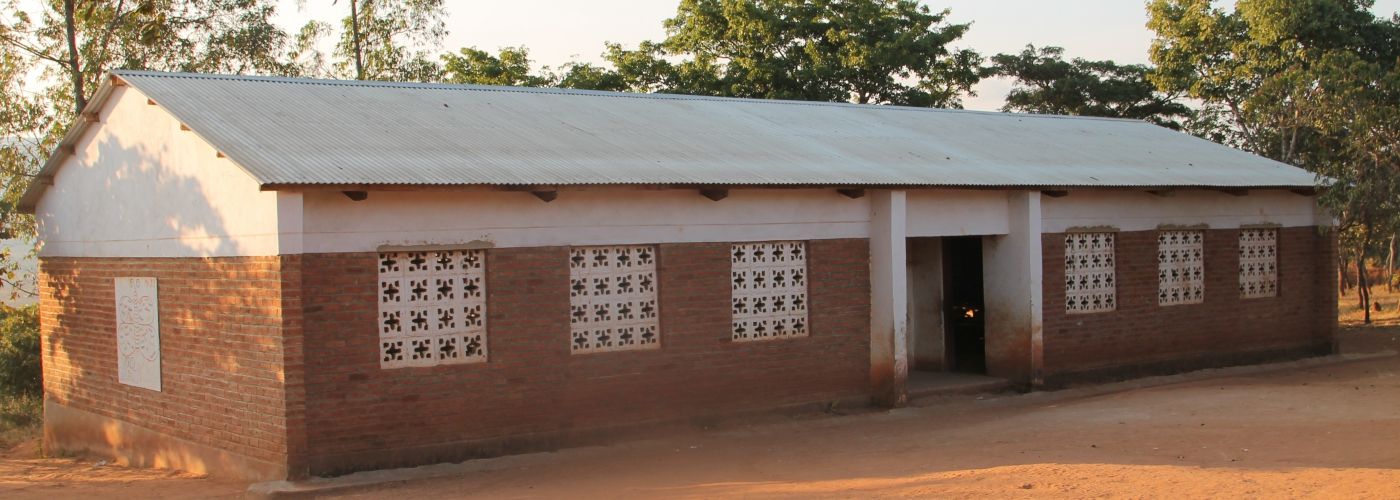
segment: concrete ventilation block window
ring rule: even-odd
[[[483,362],[487,360],[485,254],[484,250],[441,250],[435,251],[384,252],[379,254],[378,273],[378,322],[381,368],[416,367],[464,363]]]
[[[1165,306],[1202,303],[1204,298],[1204,231],[1196,230],[1170,230],[1159,232],[1159,305]]]
[[[1065,242],[1066,312],[1071,314],[1107,312],[1116,310],[1116,278],[1114,248],[1115,234],[1110,232],[1066,233]]]
[[[570,308],[571,352],[575,354],[660,348],[659,315],[657,296],[656,247],[642,246],[581,247],[571,249],[569,258],[570,280]]]
[[[807,250],[805,242],[771,242],[763,243],[733,244],[731,251],[732,318],[732,341],[740,342],[808,336]]]
[[[1239,286],[1241,298],[1264,298],[1277,296],[1277,229],[1259,228],[1257,229],[1241,229],[1239,239]]]

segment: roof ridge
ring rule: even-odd
[[[528,87],[446,83],[398,82],[367,80],[348,80],[262,75],[242,75],[207,73],[167,72],[158,71],[117,69],[110,73],[119,76],[135,76],[293,84],[378,88],[392,88],[459,91],[525,93],[620,98],[669,100],[687,100],[711,102],[746,102],[758,104],[827,107],[844,107],[896,111],[972,114],[1010,118],[1022,118],[1113,121],[1149,124],[1144,120],[1125,118],[1029,113],[1022,113],[893,105],[865,104],[843,102],[811,101],[694,95],[688,94],[622,92],[549,87]]]

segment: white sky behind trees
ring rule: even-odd
[[[443,44],[444,51],[473,46],[493,53],[502,46],[527,46],[535,66],[557,66],[573,59],[600,64],[604,42],[616,42],[631,47],[643,40],[661,41],[665,36],[662,21],[674,15],[679,0],[446,0],[448,35]],[[1110,59],[1120,63],[1147,63],[1152,34],[1146,27],[1146,0],[946,0],[922,2],[932,9],[951,8],[950,22],[973,22],[970,32],[954,45],[976,50],[986,56],[1006,52],[1018,52],[1027,44],[1064,46],[1067,58]],[[290,32],[311,18],[334,22],[348,13],[345,1],[306,0],[299,11],[295,1],[287,0],[280,18]],[[1012,84],[1004,80],[985,80],[977,88],[978,96],[963,99],[967,109],[997,110]],[[1400,10],[1400,0],[1377,0],[1372,11],[1387,17]],[[1234,1],[1217,3],[1231,6]]]

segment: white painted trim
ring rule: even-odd
[[[464,245],[480,248],[644,244],[698,242],[728,242],[865,238],[869,235],[869,198],[850,199],[831,190],[814,189],[734,190],[723,201],[711,201],[690,190],[622,190],[562,191],[556,200],[546,203],[526,192],[370,192],[367,200],[355,202],[336,192],[308,192],[303,195],[304,251],[308,253],[366,252],[385,247],[407,247],[429,245]]]
[[[1144,192],[1124,191],[1071,191],[1068,196],[1045,199],[1043,203],[1043,230],[1048,233],[1062,233],[1071,228],[1109,226],[1121,231],[1137,231],[1154,230],[1163,225],[1206,225],[1213,229],[1229,229],[1258,224],[1276,224],[1286,228],[1328,224],[1327,217],[1321,216],[1313,197],[1278,190],[1252,191],[1245,196],[1202,190],[1183,190],[1164,197]]]
[[[1007,234],[1009,217],[1008,192],[987,190],[916,190],[907,192],[907,236],[915,237],[966,236]]]

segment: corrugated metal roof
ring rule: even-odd
[[[125,71],[114,74],[153,99],[265,185],[328,184],[506,185],[645,184],[1038,187],[1308,187],[1316,178],[1304,170],[1140,121],[866,105],[502,87],[343,81]]]

